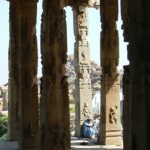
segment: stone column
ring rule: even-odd
[[[42,59],[43,68],[42,71],[43,75],[42,80],[42,86],[41,109],[42,107],[41,114],[41,150],[59,150],[61,149],[66,150],[70,150],[70,133],[69,112],[69,108],[68,87],[67,76],[65,75],[66,71],[65,66],[67,62],[67,45],[66,30],[65,11],[63,10],[63,6],[60,2],[60,0],[43,0],[43,5],[42,26],[41,41],[42,49],[41,47]]]
[[[36,20],[37,4],[37,0],[31,0],[29,1],[20,1],[19,3],[21,19],[20,22],[20,33],[19,42],[20,46],[19,53],[19,69],[20,73],[19,84],[19,112],[20,126],[19,145],[19,149],[24,150],[24,149],[29,150],[38,150],[40,146],[39,143],[39,129],[38,102],[38,98],[37,77],[37,48],[36,27]]]
[[[131,136],[131,149],[139,149],[146,150],[150,149],[149,140],[150,142],[150,125],[149,127],[150,121],[150,77],[149,79],[150,73],[150,54],[149,56],[150,42],[150,21],[149,14],[150,2],[145,0],[137,0],[139,1],[134,0],[130,1],[128,0],[128,6],[127,13],[129,18],[129,22],[128,31],[129,35],[128,42],[129,40],[128,53],[128,57],[130,62],[131,80],[131,99],[132,103],[131,108],[131,126],[132,124],[131,131],[132,131]]]
[[[120,90],[120,83],[119,74],[117,70],[119,55],[119,51],[118,32],[116,26],[116,22],[118,18],[118,1],[116,0],[112,0],[111,2],[108,0],[101,0],[101,4],[100,6],[102,27],[101,36],[101,63],[102,69],[101,90],[101,119],[100,130],[101,128],[100,137],[100,144],[111,145],[120,145],[122,144],[120,116],[120,100],[119,96]]]
[[[129,66],[124,66],[123,84],[123,93],[124,97],[123,104],[123,135],[124,139],[123,137],[124,149],[127,150],[132,150],[131,143],[132,143],[131,140],[132,127],[131,124],[131,108],[132,104],[131,97],[131,79],[130,66],[128,65]]]
[[[19,19],[19,13],[18,0],[13,0],[15,1],[10,1],[10,6],[9,11],[10,9],[9,16],[9,27],[10,32],[9,51],[9,72],[8,91],[8,101],[9,105],[8,110],[8,114],[9,118],[8,123],[8,139],[11,140],[16,140],[18,139],[19,131],[19,125],[18,106],[18,91],[19,85],[18,81],[19,77],[19,64],[18,60],[19,54],[19,26],[20,28]]]
[[[131,76],[131,66],[129,65],[125,66],[124,67],[123,84],[123,93],[124,97],[123,106],[123,139],[124,149],[127,150],[132,150],[132,137],[131,139],[132,131],[132,98],[131,89],[132,85]],[[127,42],[129,41],[129,24],[128,7],[128,0],[121,0],[121,17],[123,22],[122,26],[123,32],[124,41]]]
[[[92,94],[90,76],[90,53],[89,44],[87,39],[88,35],[88,17],[87,8],[89,7],[82,5],[74,7],[73,6],[74,20],[74,29],[75,41],[74,57],[75,65],[76,79],[76,83],[75,88],[76,86],[75,105],[75,122],[76,130],[75,132],[76,136],[81,136],[81,127],[84,121],[89,118],[92,118]]]

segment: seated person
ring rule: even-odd
[[[93,121],[91,120],[93,119],[87,119],[83,124],[83,136],[87,138],[91,138],[92,139],[98,137],[99,132],[98,131],[94,125]]]

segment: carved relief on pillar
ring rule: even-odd
[[[30,123],[24,127],[24,137],[28,137],[26,138],[31,137],[35,137],[37,133],[37,132],[34,128],[33,124],[31,123]]]
[[[90,61],[89,56],[88,52],[89,54],[89,50],[88,49],[90,48],[86,47],[82,48],[84,47],[82,47],[78,53],[80,54],[78,54],[79,56],[78,60],[79,59],[80,66],[84,65],[85,66],[89,66]]]
[[[89,69],[90,62],[89,53],[89,47],[87,39],[88,33],[87,15],[86,9],[84,12],[80,12],[76,10],[75,15],[76,13],[76,20],[75,20],[77,24],[77,26],[75,27],[77,27],[75,31],[78,32],[75,35],[77,34],[76,42],[78,46],[75,50],[75,53],[77,53],[76,57],[77,56],[76,60],[78,61],[79,66],[76,67],[80,67],[76,69],[79,74],[79,81],[82,87],[82,85],[90,85],[90,81],[89,76],[90,76]]]
[[[52,139],[56,142],[51,142],[50,146],[49,148],[54,150],[63,149],[67,149],[67,145],[68,145],[67,143],[68,141],[63,140],[66,139],[67,135],[68,137],[67,129],[64,125],[63,123],[55,122],[57,123],[49,124],[49,129],[50,135],[54,138]]]
[[[91,112],[87,103],[85,102],[81,111],[83,116],[84,120],[92,118],[91,117]]]
[[[118,123],[117,122],[117,115],[118,111],[117,113],[118,109],[118,106],[116,105],[111,107],[110,106],[109,115],[109,123],[114,124]]]
[[[65,65],[67,61],[67,57],[66,52],[67,52],[66,45],[66,32],[65,11],[62,9],[58,9],[60,10],[55,10],[51,12],[48,13],[50,14],[43,13],[42,18],[47,21],[43,23],[42,26],[42,51],[42,58],[43,58],[42,62],[44,66],[45,78],[46,79],[47,78],[50,83],[51,81],[51,85],[59,87],[64,86],[64,84],[67,85],[65,78],[67,78],[65,76],[61,76],[62,74],[65,75],[66,69]],[[49,46],[49,45],[51,45],[50,49]],[[51,68],[50,70],[47,68]],[[48,33],[46,32],[49,31]]]
[[[62,39],[66,39],[66,35],[65,37],[66,31],[65,33],[64,29],[66,25],[65,21],[64,21],[66,17],[66,14],[64,10],[63,9],[61,10],[54,11],[50,13],[48,19],[46,15],[45,17],[49,20],[47,21],[50,22],[49,27],[50,33],[49,33],[51,38],[50,42],[54,42],[59,41]]]
[[[87,36],[87,30],[85,29],[81,29],[83,30],[79,30],[78,33],[77,38],[79,46],[80,45],[88,45]]]
[[[77,17],[77,27],[78,29],[83,28],[87,29],[88,28],[87,24],[88,25],[87,17],[87,13],[85,12],[80,12],[79,10],[78,14],[79,13]],[[86,10],[86,7],[85,8]]]
[[[103,57],[103,73],[105,77],[106,75],[109,80],[109,78],[116,79],[117,81],[118,77],[118,70],[117,72],[118,59],[114,59],[108,58],[104,59]]]
[[[102,24],[101,25],[102,29],[101,34],[101,48],[102,46],[101,54],[102,59],[105,59],[105,55],[108,59],[117,59],[117,66],[118,64],[119,50],[119,46],[118,33],[116,21],[118,20],[118,1],[116,0],[112,0],[111,2],[108,0],[102,0],[101,3],[101,20]]]
[[[117,63],[116,64],[118,65],[119,49],[119,43],[118,32],[116,29],[116,33],[115,33],[111,35],[110,35],[109,31],[108,34],[103,33],[103,30],[101,33],[101,42],[102,50],[101,52],[103,56],[101,57],[105,58],[105,54],[108,53],[107,56],[109,59],[116,59],[114,58],[118,59],[116,61]]]
[[[74,13],[76,18],[76,28],[75,30],[76,34],[75,32],[76,37],[74,38],[76,38],[76,42],[80,45],[88,45],[88,39],[87,41],[88,31],[88,21],[87,16],[88,18],[86,10],[87,9],[84,5],[84,9],[85,9],[84,11],[80,11],[76,9],[76,12]]]
[[[79,67],[79,68],[78,72],[79,71],[77,76],[79,80],[80,88],[83,88],[82,84],[83,85],[88,85],[90,87],[91,86],[90,75],[90,70],[88,66],[83,66]]]

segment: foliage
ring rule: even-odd
[[[8,129],[8,117],[7,116],[3,116],[1,117],[0,118],[0,135],[1,139],[4,139],[6,137]]]
[[[71,103],[74,103],[75,99],[74,101],[74,98],[69,98],[69,102]]]
[[[69,108],[70,112],[71,113],[75,113],[75,107],[71,107]]]
[[[7,133],[5,133],[1,138],[0,136],[0,140],[7,140]]]

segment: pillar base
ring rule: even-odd
[[[104,133],[100,133],[100,137],[99,142],[101,145],[111,145],[122,146],[123,144],[123,138],[121,134],[121,131],[114,131],[116,132],[112,131],[108,131],[107,133],[106,131],[104,135]]]
[[[78,137],[82,137],[82,125],[81,125],[76,128],[75,129],[75,136]]]

